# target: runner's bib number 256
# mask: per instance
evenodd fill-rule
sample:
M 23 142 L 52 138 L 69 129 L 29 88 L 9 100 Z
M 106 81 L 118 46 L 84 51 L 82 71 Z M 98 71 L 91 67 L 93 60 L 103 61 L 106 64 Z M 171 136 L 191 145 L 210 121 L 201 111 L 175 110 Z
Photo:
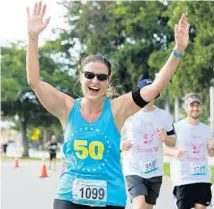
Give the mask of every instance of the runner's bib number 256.
M 78 204 L 101 207 L 106 206 L 107 198 L 107 183 L 106 181 L 98 180 L 89 180 L 79 179 L 75 179 L 73 183 L 73 201 Z

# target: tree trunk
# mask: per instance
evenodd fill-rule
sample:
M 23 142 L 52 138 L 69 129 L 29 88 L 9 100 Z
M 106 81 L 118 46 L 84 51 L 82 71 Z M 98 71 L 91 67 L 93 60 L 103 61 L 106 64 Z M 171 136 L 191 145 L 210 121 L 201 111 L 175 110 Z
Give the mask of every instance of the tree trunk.
M 210 87 L 210 123 L 212 134 L 213 139 L 214 137 L 214 87 Z
M 27 125 L 26 127 L 27 124 L 24 118 L 20 117 L 19 118 L 20 124 L 20 128 L 22 136 L 22 140 L 24 151 L 22 157 L 29 157 L 29 146 L 26 134 L 26 129 Z
M 46 148 L 45 147 L 45 143 L 47 142 L 47 130 L 45 126 L 43 130 L 42 143 L 42 149 Z

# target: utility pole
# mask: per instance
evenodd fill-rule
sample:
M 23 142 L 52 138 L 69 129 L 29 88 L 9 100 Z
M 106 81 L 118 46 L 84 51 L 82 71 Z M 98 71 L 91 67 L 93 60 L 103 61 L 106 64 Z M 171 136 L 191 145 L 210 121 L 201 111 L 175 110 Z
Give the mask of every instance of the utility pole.
M 212 133 L 212 137 L 214 138 L 214 87 L 210 87 L 210 125 Z
M 176 123 L 179 119 L 179 101 L 178 97 L 175 98 L 174 107 L 174 113 L 175 121 Z

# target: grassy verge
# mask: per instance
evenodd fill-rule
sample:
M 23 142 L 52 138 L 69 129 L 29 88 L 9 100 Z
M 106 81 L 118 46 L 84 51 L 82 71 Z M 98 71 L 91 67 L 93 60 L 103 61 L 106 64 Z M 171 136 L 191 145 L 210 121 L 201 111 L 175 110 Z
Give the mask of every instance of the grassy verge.
M 166 176 L 170 176 L 170 168 L 169 163 L 164 163 L 164 175 Z M 211 171 L 213 175 L 212 174 L 212 178 L 211 181 L 213 185 L 214 183 L 214 166 L 211 166 Z

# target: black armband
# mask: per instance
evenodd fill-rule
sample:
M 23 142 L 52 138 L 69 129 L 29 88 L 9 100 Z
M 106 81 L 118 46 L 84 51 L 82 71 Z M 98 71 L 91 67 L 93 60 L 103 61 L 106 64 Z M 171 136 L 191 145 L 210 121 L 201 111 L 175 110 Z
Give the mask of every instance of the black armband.
M 173 129 L 170 131 L 166 132 L 168 136 L 172 135 L 176 135 L 173 123 L 172 125 Z
M 135 87 L 132 91 L 132 96 L 133 100 L 137 106 L 141 107 L 142 108 L 150 102 L 148 102 L 144 101 L 142 97 L 141 96 L 140 92 L 141 88 L 139 87 Z
M 168 136 L 173 135 L 175 135 L 175 133 L 174 129 L 168 132 L 166 132 Z

